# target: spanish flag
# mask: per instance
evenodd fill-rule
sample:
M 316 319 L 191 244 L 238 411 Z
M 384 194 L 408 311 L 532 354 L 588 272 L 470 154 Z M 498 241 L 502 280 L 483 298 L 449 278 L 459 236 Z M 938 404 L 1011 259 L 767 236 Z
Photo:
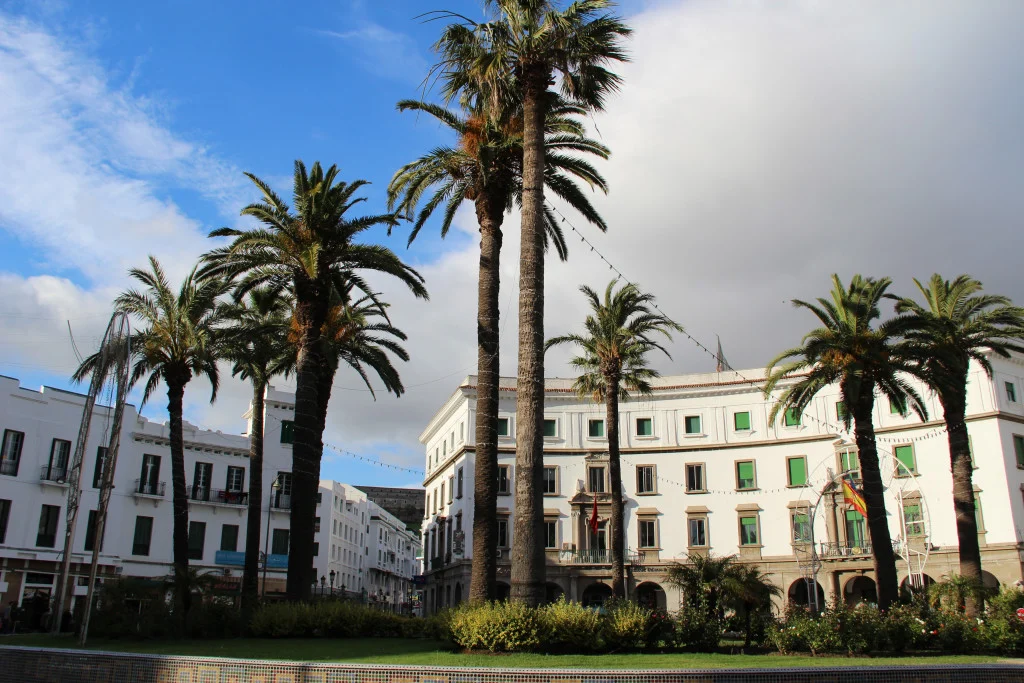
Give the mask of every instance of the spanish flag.
M 842 479 L 842 487 L 844 502 L 852 506 L 862 515 L 867 517 L 866 505 L 862 493 L 855 487 L 851 478 L 847 476 Z

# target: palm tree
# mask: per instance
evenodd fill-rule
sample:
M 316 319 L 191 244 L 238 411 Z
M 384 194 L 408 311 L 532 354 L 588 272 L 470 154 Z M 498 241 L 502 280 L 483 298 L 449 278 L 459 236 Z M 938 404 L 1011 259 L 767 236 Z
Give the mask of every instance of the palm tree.
M 389 205 L 412 215 L 424 193 L 432 190 L 433 194 L 420 210 L 409 237 L 410 245 L 427 219 L 442 204 L 446 204 L 441 227 L 442 238 L 447 234 L 456 211 L 463 201 L 473 201 L 481 236 L 478 284 L 478 346 L 473 535 L 473 558 L 469 600 L 475 603 L 495 599 L 496 571 L 497 441 L 500 313 L 499 300 L 501 229 L 505 214 L 514 199 L 521 201 L 522 117 L 505 115 L 499 122 L 478 111 L 460 115 L 437 105 L 405 99 L 397 104 L 400 111 L 412 110 L 427 113 L 457 133 L 458 146 L 437 148 L 397 171 L 389 187 Z M 570 115 L 583 113 L 582 109 L 562 103 L 550 109 L 547 121 L 548 187 L 600 229 L 607 229 L 603 220 L 569 176 L 574 176 L 606 192 L 606 182 L 588 163 L 564 151 L 588 152 L 607 159 L 608 148 L 586 137 L 581 125 Z M 563 236 L 552 211 L 546 210 L 548 238 L 564 261 L 567 253 Z
M 736 564 L 732 575 L 727 583 L 728 596 L 727 601 L 738 612 L 743 613 L 745 629 L 745 640 L 744 647 L 750 648 L 753 637 L 753 616 L 758 613 L 765 615 L 771 612 L 772 599 L 782 594 L 780 588 L 771 582 L 768 578 L 755 564 Z
M 730 578 L 736 567 L 734 555 L 724 556 L 715 556 L 710 553 L 706 555 L 695 554 L 690 555 L 685 563 L 674 563 L 669 568 L 666 581 L 680 588 L 685 604 L 692 609 L 703 610 L 707 618 L 718 618 L 724 609 L 729 595 Z
M 606 434 L 608 439 L 611 510 L 612 589 L 616 597 L 625 598 L 624 544 L 624 518 L 619 436 L 619 401 L 627 399 L 630 393 L 650 394 L 650 380 L 658 376 L 657 371 L 647 367 L 647 352 L 657 350 L 670 355 L 651 335 L 660 333 L 671 340 L 670 330 L 683 331 L 681 326 L 654 309 L 654 295 L 641 293 L 631 282 L 615 291 L 616 279 L 607 286 L 602 300 L 595 291 L 586 286 L 579 287 L 593 309 L 585 322 L 586 336 L 571 334 L 549 339 L 546 349 L 566 342 L 580 347 L 581 353 L 570 362 L 581 374 L 572 385 L 579 397 L 593 397 L 594 402 L 604 402 L 606 410 Z
M 951 282 L 934 273 L 927 285 L 914 281 L 924 300 L 924 306 L 905 296 L 896 302 L 896 311 L 906 316 L 909 327 L 906 337 L 916 349 L 921 360 L 916 372 L 935 392 L 943 409 L 953 478 L 953 495 L 959 545 L 959 573 L 962 578 L 980 585 L 982 577 L 981 556 L 978 542 L 970 444 L 965 419 L 969 365 L 973 359 L 991 378 L 993 372 L 988 354 L 994 354 L 1006 358 L 1013 352 L 1024 352 L 1024 347 L 1019 343 L 1024 329 L 1024 309 L 1014 306 L 1008 297 L 981 294 L 983 284 L 967 275 L 961 275 Z M 979 606 L 973 599 L 967 604 L 971 616 L 976 616 Z
M 141 320 L 145 327 L 133 337 L 134 362 L 131 378 L 132 386 L 148 375 L 143 392 L 143 405 L 163 381 L 167 390 L 172 484 L 173 534 L 172 542 L 176 603 L 184 616 L 192 605 L 189 585 L 188 500 L 186 491 L 182 417 L 184 389 L 193 376 L 205 376 L 212 386 L 211 403 L 216 397 L 219 376 L 217 367 L 219 338 L 218 327 L 221 317 L 218 298 L 228 290 L 225 281 L 218 278 L 199 278 L 195 268 L 186 276 L 177 292 L 173 290 L 158 260 L 150 255 L 150 270 L 131 268 L 129 275 L 146 287 L 143 291 L 129 289 L 115 299 L 115 308 Z M 98 353 L 86 358 L 74 374 L 75 381 L 80 381 L 90 374 L 99 357 Z
M 767 397 L 785 379 L 794 377 L 794 381 L 786 387 L 773 406 L 769 420 L 774 421 L 782 410 L 790 409 L 800 415 L 817 393 L 838 382 L 842 402 L 847 408 L 842 416 L 845 428 L 849 430 L 852 417 L 863 481 L 864 495 L 878 588 L 879 607 L 884 610 L 897 600 L 898 592 L 894 553 L 887 523 L 882 481 L 872 419 L 876 388 L 897 405 L 909 406 L 923 419 L 927 419 L 927 411 L 920 396 L 905 378 L 913 368 L 908 348 L 898 340 L 905 326 L 899 317 L 872 326 L 880 316 L 879 304 L 892 280 L 888 278 L 876 280 L 855 275 L 848 287 L 844 287 L 837 275 L 832 275 L 831 300 L 819 297 L 816 304 L 794 299 L 794 305 L 811 311 L 823 325 L 804 335 L 801 346 L 786 350 L 768 364 L 764 392 Z
M 450 100 L 457 97 L 486 104 L 491 115 L 509 108 L 523 113 L 523 143 L 517 403 L 515 527 L 513 532 L 511 598 L 535 605 L 543 600 L 545 564 L 542 509 L 544 376 L 543 355 L 545 183 L 545 121 L 552 99 L 548 90 L 557 74 L 564 99 L 589 111 L 601 110 L 606 96 L 617 88 L 621 79 L 604 65 L 627 60 L 620 42 L 631 30 L 607 11 L 613 4 L 607 0 L 579 0 L 562 9 L 552 0 L 490 0 L 486 4 L 493 18 L 486 23 L 469 23 L 463 18 L 446 28 L 436 46 L 442 58 L 435 68 L 442 73 L 444 95 Z
M 337 278 L 368 269 L 392 275 L 408 286 L 416 297 L 427 298 L 422 277 L 384 246 L 354 243 L 357 236 L 374 226 L 396 226 L 399 219 L 393 213 L 349 218 L 346 213 L 362 200 L 354 194 L 368 182 L 359 179 L 351 183 L 339 181 L 336 165 L 324 170 L 317 161 L 308 171 L 301 161 L 295 163 L 293 195 L 294 211 L 263 181 L 251 174 L 246 175 L 261 191 L 263 199 L 242 209 L 242 214 L 256 218 L 264 227 L 248 230 L 224 228 L 212 232 L 210 237 L 233 236 L 231 245 L 213 250 L 206 257 L 205 273 L 243 275 L 236 286 L 236 297 L 261 284 L 292 291 L 295 300 L 293 314 L 297 340 L 296 369 L 296 397 L 293 452 L 293 487 L 287 595 L 293 600 L 308 599 L 313 581 L 313 523 L 323 447 L 319 400 L 320 380 L 323 366 L 321 333 L 331 310 L 331 297 Z
M 290 372 L 295 362 L 295 350 L 287 338 L 290 307 L 287 298 L 280 292 L 268 287 L 259 287 L 248 291 L 247 301 L 225 305 L 223 315 L 228 324 L 225 334 L 223 356 L 233 363 L 232 374 L 250 382 L 253 390 L 250 436 L 250 477 L 248 493 L 248 506 L 242 591 L 242 611 L 249 615 L 256 606 L 258 596 L 258 569 L 262 522 L 264 426 L 264 403 L 267 386 L 274 376 Z

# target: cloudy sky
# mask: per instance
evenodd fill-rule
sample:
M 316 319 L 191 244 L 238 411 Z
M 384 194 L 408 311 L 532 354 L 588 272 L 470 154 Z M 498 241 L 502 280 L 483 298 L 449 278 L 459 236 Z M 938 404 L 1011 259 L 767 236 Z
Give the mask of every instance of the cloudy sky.
M 787 302 L 826 293 L 829 273 L 891 275 L 896 292 L 912 293 L 912 277 L 969 272 L 994 291 L 1024 302 L 1024 248 L 1020 220 L 1024 213 L 1024 4 L 1011 0 L 687 1 L 625 3 L 620 9 L 635 29 L 624 88 L 590 124 L 614 154 L 602 167 L 612 191 L 595 199 L 611 229 L 598 235 L 569 212 L 567 216 L 623 274 L 657 296 L 663 310 L 709 347 L 720 334 L 727 358 L 737 368 L 759 366 L 800 338 L 813 322 Z M 273 2 L 142 3 L 94 1 L 0 2 L 0 374 L 21 378 L 23 386 L 66 386 L 76 362 L 67 327 L 84 353 L 95 347 L 128 270 L 154 253 L 178 279 L 209 246 L 208 230 L 239 223 L 238 209 L 256 196 L 241 173 L 250 170 L 287 194 L 293 159 L 340 164 L 344 177 L 369 179 L 367 210 L 382 210 L 384 190 L 395 168 L 448 139 L 428 120 L 394 112 L 395 100 L 420 95 L 440 25 L 415 18 L 435 5 L 416 0 L 375 3 L 341 0 L 304 3 L 301 12 Z M 415 301 L 392 282 L 380 282 L 397 325 L 407 332 L 412 360 L 403 368 L 406 396 L 373 400 L 352 374 L 338 374 L 326 440 L 337 447 L 396 466 L 423 467 L 418 433 L 475 362 L 476 240 L 472 212 L 464 211 L 445 241 L 428 228 L 407 251 L 404 234 L 371 236 L 397 250 L 427 278 L 431 302 Z M 602 288 L 614 275 L 598 255 L 573 236 L 569 263 L 549 262 L 547 333 L 565 333 L 584 316 L 578 284 Z M 207 427 L 240 432 L 249 388 L 228 381 L 215 405 L 208 405 L 208 387 L 196 381 L 187 389 L 188 419 Z M 506 222 L 502 290 L 502 371 L 515 374 L 517 216 Z M 418 478 L 327 451 L 323 476 L 359 483 L 413 485 Z M 671 346 L 672 360 L 656 359 L 662 373 L 708 372 L 714 361 L 683 337 Z M 548 375 L 569 376 L 564 352 L 549 357 Z M 438 5 L 479 18 L 476 2 L 453 0 Z M 150 419 L 164 420 L 162 397 L 143 411 Z

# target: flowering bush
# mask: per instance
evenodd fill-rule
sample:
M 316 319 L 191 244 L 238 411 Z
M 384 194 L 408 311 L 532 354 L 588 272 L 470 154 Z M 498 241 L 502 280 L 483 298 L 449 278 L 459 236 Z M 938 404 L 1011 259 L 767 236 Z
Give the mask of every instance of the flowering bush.
M 451 636 L 455 643 L 467 649 L 481 649 L 493 652 L 519 652 L 536 650 L 543 641 L 544 628 L 540 608 L 530 608 L 522 602 L 487 602 L 480 605 L 465 605 L 453 611 L 449 621 Z
M 707 610 L 699 601 L 697 604 L 686 603 L 677 615 L 676 641 L 682 646 L 688 649 L 704 652 L 716 650 L 722 637 L 724 625 L 723 621 L 715 612 Z
M 598 651 L 605 645 L 601 625 L 601 615 L 595 610 L 583 607 L 580 603 L 566 601 L 563 595 L 558 601 L 548 604 L 540 609 L 544 630 L 545 649 L 551 652 L 591 652 Z
M 619 600 L 606 604 L 606 613 L 603 620 L 605 624 L 604 631 L 607 648 L 615 650 L 628 649 L 636 649 L 644 646 L 646 638 L 651 611 L 633 602 Z

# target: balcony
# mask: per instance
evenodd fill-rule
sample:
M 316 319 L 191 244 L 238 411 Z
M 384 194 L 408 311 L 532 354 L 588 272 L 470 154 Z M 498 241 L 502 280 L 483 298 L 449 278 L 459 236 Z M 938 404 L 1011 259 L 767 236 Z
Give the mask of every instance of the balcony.
M 152 481 L 136 479 L 133 491 L 133 495 L 143 497 L 149 497 L 160 498 L 164 497 L 165 493 L 166 482 L 162 481 Z
M 275 496 L 274 496 L 271 502 L 271 508 L 277 510 L 290 511 L 291 507 L 291 496 L 289 495 L 280 494 Z
M 872 545 L 866 542 L 854 545 L 850 545 L 833 542 L 825 542 L 819 544 L 819 556 L 824 559 L 855 559 L 861 557 L 869 557 L 873 555 Z M 892 541 L 893 552 L 899 553 L 900 548 L 900 542 L 897 538 Z
M 20 461 L 16 460 L 5 459 L 0 461 L 0 475 L 17 476 Z
M 189 485 L 187 488 L 187 495 L 189 500 L 194 502 L 207 503 L 214 505 L 245 506 L 248 501 L 248 493 L 241 491 L 234 491 Z
M 605 549 L 590 549 L 574 550 L 559 550 L 559 561 L 564 564 L 585 565 L 612 565 L 612 551 Z M 643 563 L 643 553 L 638 553 L 627 549 L 624 555 L 624 562 L 628 565 L 637 565 Z
M 59 467 L 48 465 L 43 465 L 40 471 L 40 482 L 44 484 L 54 484 L 60 486 L 67 486 L 68 469 L 65 467 Z

